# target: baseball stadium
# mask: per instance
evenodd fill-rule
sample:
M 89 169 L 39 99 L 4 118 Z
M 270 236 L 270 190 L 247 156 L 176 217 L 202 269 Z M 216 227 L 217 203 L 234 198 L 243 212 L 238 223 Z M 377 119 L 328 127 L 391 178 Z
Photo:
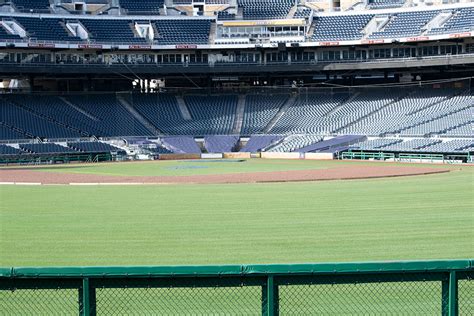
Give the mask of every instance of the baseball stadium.
M 474 2 L 470 0 L 0 0 L 0 315 L 474 315 Z

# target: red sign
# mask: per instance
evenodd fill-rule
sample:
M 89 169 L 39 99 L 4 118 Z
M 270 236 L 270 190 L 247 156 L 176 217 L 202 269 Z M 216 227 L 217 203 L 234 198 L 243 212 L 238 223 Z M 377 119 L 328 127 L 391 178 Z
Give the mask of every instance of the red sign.
M 335 42 L 320 42 L 318 43 L 322 46 L 338 46 L 339 44 L 339 42 L 337 41 L 333 41 Z
M 362 40 L 361 43 L 364 44 L 382 44 L 386 41 L 383 39 L 376 39 L 374 40 Z
M 129 45 L 129 49 L 138 50 L 147 50 L 151 49 L 151 45 Z
M 470 37 L 471 35 L 471 33 L 469 32 L 463 32 L 465 33 L 450 34 L 449 37 L 452 38 Z
M 187 44 L 182 44 L 180 45 L 175 45 L 175 48 L 178 49 L 197 49 L 197 45 Z
M 41 48 L 54 48 L 55 46 L 55 44 L 36 43 L 28 43 L 28 47 Z
M 102 49 L 103 46 L 98 44 L 78 44 L 78 48 L 85 49 Z
M 407 41 L 425 41 L 429 40 L 429 37 L 427 36 L 421 36 L 417 37 L 413 37 L 407 38 Z

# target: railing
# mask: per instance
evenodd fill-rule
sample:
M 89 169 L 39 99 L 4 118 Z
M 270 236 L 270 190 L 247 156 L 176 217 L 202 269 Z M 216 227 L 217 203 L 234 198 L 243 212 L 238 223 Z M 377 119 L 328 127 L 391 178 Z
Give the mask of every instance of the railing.
M 17 164 L 34 165 L 65 163 L 82 162 L 94 162 L 115 161 L 119 161 L 124 159 L 121 155 L 118 156 L 114 154 L 110 153 L 85 153 L 81 154 L 63 153 L 53 153 L 49 154 L 45 153 L 41 154 L 33 153 L 30 154 L 25 153 L 18 155 L 0 155 L 0 166 L 3 165 Z M 0 314 L 1 316 L 1 309 Z
M 2 314 L 26 315 L 31 314 L 81 315 L 154 314 L 233 315 L 323 314 L 372 315 L 380 314 L 435 315 L 467 315 L 473 312 L 474 274 L 474 260 L 449 260 L 445 261 L 421 261 L 276 265 L 186 266 L 162 267 L 84 267 L 40 268 L 0 268 L 0 305 Z
M 412 162 L 437 163 L 435 162 L 444 163 L 456 163 L 467 162 L 471 160 L 471 153 L 466 150 L 466 152 L 457 152 L 451 153 L 447 152 L 431 153 L 399 152 L 385 152 L 363 151 L 356 151 L 352 150 L 344 152 L 339 156 L 339 159 L 346 160 L 354 160 L 352 159 L 365 160 L 371 159 L 376 160 L 388 160 L 402 162 Z
M 270 61 L 264 62 L 263 60 L 254 62 L 210 62 L 176 62 L 172 63 L 148 62 L 108 62 L 104 61 L 90 62 L 84 59 L 82 62 L 55 61 L 45 62 L 35 62 L 37 61 L 26 62 L 6 61 L 0 60 L 0 65 L 14 65 L 20 67 L 82 67 L 87 66 L 116 67 L 120 66 L 143 67 L 155 67 L 158 69 L 168 67 L 178 67 L 180 66 L 189 68 L 198 67 L 241 67 L 250 65 L 258 67 L 273 66 L 300 65 L 298 66 L 313 65 L 323 66 L 334 65 L 338 65 L 355 63 L 367 65 L 374 65 L 392 63 L 422 62 L 433 61 L 444 62 L 448 60 L 460 60 L 474 57 L 474 53 L 462 53 L 454 55 L 440 55 L 413 57 L 372 58 L 363 59 L 359 58 L 331 60 L 323 60 L 315 59 L 303 61 Z
M 367 159 L 384 160 L 394 160 L 395 158 L 395 154 L 391 153 L 375 152 L 363 152 L 350 151 L 346 152 L 343 152 L 340 157 L 344 160 L 360 159 L 363 160 Z

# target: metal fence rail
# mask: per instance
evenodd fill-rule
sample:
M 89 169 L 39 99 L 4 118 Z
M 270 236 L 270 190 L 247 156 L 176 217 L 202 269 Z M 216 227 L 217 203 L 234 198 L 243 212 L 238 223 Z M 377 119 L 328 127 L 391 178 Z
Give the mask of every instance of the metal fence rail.
M 415 315 L 474 315 L 474 260 L 450 260 L 446 261 L 421 261 L 280 265 L 185 266 L 163 267 L 75 267 L 53 268 L 0 268 L 0 314 L 5 315 L 152 315 L 259 315 L 335 315 L 339 314 L 354 315 L 396 314 Z

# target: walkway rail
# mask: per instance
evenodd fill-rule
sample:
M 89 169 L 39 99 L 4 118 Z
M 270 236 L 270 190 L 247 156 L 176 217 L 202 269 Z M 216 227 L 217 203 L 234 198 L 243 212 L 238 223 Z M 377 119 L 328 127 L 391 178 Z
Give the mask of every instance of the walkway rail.
M 0 305 L 2 314 L 64 314 L 97 315 L 120 314 L 191 314 L 195 315 L 212 314 L 238 315 L 319 314 L 395 314 L 466 315 L 473 312 L 474 274 L 474 260 L 465 260 L 346 263 L 204 266 L 83 267 L 19 268 L 0 268 Z

